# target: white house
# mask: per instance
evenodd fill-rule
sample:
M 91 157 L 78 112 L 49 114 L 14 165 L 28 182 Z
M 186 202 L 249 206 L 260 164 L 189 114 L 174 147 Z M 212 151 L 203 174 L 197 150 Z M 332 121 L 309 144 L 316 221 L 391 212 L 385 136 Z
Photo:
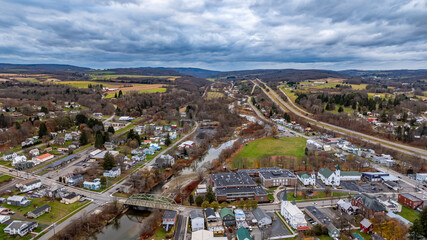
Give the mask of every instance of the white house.
M 20 156 L 16 156 L 16 157 L 12 159 L 12 166 L 14 166 L 19 163 L 26 162 L 27 160 L 26 156 L 22 156 L 24 155 Z
M 190 212 L 191 226 L 192 232 L 204 229 L 204 215 L 202 210 L 200 209 L 195 209 Z
M 35 157 L 39 156 L 40 152 L 39 153 L 39 149 L 36 148 L 31 150 L 30 149 L 29 154 L 34 157 Z
M 141 161 L 145 160 L 146 156 L 144 153 L 140 153 L 140 154 L 134 156 L 133 155 L 131 159 L 135 161 Z
M 303 213 L 296 205 L 296 204 L 290 202 L 287 198 L 287 193 L 286 188 L 281 202 L 281 214 L 286 220 L 292 228 L 299 230 L 308 230 L 308 227 L 307 222 Z
M 115 167 L 111 169 L 112 170 L 106 171 L 102 174 L 104 175 L 102 176 L 113 178 L 120 176 L 121 173 L 121 169 L 119 167 Z
M 42 184 L 40 180 L 35 178 L 31 179 L 25 180 L 17 184 L 16 183 L 16 187 L 20 189 L 21 192 L 26 192 L 31 191 L 35 189 L 40 188 Z
M 418 181 L 423 183 L 427 181 L 427 173 L 416 173 L 416 175 L 415 179 Z
M 11 223 L 5 228 L 4 227 L 4 232 L 10 235 L 15 235 L 17 234 L 21 236 L 22 237 L 31 232 L 32 232 L 33 229 L 37 228 L 38 224 L 39 223 L 35 222 L 19 221 L 16 220 Z
M 311 175 L 310 175 L 304 172 L 299 172 L 301 173 L 297 174 L 297 178 L 306 186 L 308 185 L 312 185 L 312 186 L 316 185 L 316 175 L 314 171 L 314 169 Z
M 258 208 L 252 211 L 252 212 L 256 220 L 257 220 L 258 226 L 264 226 L 272 224 L 272 220 L 270 216 L 262 209 L 260 208 Z
M 402 211 L 402 205 L 395 201 L 386 197 L 377 197 L 378 201 L 384 206 L 387 212 L 389 212 L 398 213 Z
M 3 155 L 3 160 L 6 161 L 11 161 L 17 157 L 18 156 L 16 152 L 11 152 L 13 153 L 7 153 Z
M 0 224 L 2 224 L 6 222 L 10 219 L 10 216 L 4 215 L 2 216 L 0 216 Z
M 242 209 L 235 209 L 234 212 L 235 216 L 235 220 L 238 221 L 245 221 L 246 219 L 245 213 L 244 213 Z

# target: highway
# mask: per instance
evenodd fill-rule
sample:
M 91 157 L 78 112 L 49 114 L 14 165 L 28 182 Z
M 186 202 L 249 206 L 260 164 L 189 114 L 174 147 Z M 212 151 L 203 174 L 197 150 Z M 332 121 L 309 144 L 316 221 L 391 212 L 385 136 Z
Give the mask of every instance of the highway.
M 427 151 L 422 149 L 409 146 L 405 145 L 401 143 L 397 143 L 379 138 L 354 131 L 333 125 L 328 123 L 322 122 L 307 116 L 294 108 L 294 107 L 287 103 L 274 91 L 264 83 L 257 79 L 258 80 L 252 80 L 253 83 L 261 88 L 266 95 L 281 108 L 284 112 L 290 111 L 296 115 L 305 119 L 311 124 L 319 126 L 346 136 L 356 137 L 360 137 L 363 141 L 379 144 L 390 149 L 401 152 L 407 154 L 417 156 L 427 160 Z M 267 92 L 264 88 L 260 87 L 257 81 L 260 81 L 269 91 Z M 285 94 L 289 98 L 289 97 Z

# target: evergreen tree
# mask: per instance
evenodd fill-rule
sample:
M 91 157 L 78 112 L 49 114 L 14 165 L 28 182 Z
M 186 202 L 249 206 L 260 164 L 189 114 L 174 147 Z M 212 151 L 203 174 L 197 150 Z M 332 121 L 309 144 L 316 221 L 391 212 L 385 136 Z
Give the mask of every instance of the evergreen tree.
M 0 117 L 0 127 L 2 128 L 6 128 L 7 126 L 6 118 L 5 118 L 4 114 L 1 114 Z
M 416 239 L 416 240 L 420 239 L 427 238 L 427 207 L 425 207 L 421 212 L 418 217 L 413 223 L 409 230 L 409 235 L 411 240 Z
M 15 122 L 15 128 L 19 130 L 20 128 L 21 130 L 21 124 L 19 122 Z
M 100 134 L 102 133 L 98 131 L 96 134 L 95 141 L 95 147 L 98 148 L 102 148 L 104 143 L 104 139 L 102 134 Z
M 48 109 L 44 106 L 41 107 L 41 112 L 46 113 L 44 114 L 48 114 L 49 113 Z
M 113 156 L 108 152 L 107 152 L 104 157 L 103 168 L 106 170 L 110 170 L 114 167 L 115 167 L 116 163 L 115 165 L 115 160 Z
M 86 131 L 83 130 L 81 133 L 79 141 L 81 143 L 79 144 L 83 146 L 87 144 L 88 144 L 88 137 Z
M 197 206 L 201 206 L 202 202 L 203 204 L 203 198 L 201 196 L 197 196 L 199 197 L 196 197 L 195 202 Z
M 213 191 L 211 186 L 209 186 L 207 190 L 207 192 L 205 196 L 205 200 L 209 202 L 210 203 L 214 201 L 215 201 L 215 199 L 216 197 L 214 192 Z
M 40 127 L 39 128 L 39 132 L 38 134 L 39 138 L 42 138 L 43 136 L 48 135 L 48 131 L 46 126 L 45 123 L 41 123 Z
M 119 98 L 122 97 L 123 94 L 121 90 L 120 89 L 118 96 Z
M 165 141 L 165 145 L 168 146 L 171 144 L 171 141 L 169 133 L 168 133 Z
M 339 113 L 340 111 L 340 113 L 344 111 L 343 107 L 341 105 L 338 110 Z
M 117 93 L 115 93 L 114 98 L 117 98 Z
M 114 134 L 115 132 L 114 127 L 113 126 L 109 126 L 107 132 Z
M 103 175 L 100 179 L 101 185 L 105 186 L 107 183 L 107 178 L 104 176 Z
M 194 195 L 192 194 L 190 194 L 189 199 L 189 203 L 191 206 L 194 202 Z

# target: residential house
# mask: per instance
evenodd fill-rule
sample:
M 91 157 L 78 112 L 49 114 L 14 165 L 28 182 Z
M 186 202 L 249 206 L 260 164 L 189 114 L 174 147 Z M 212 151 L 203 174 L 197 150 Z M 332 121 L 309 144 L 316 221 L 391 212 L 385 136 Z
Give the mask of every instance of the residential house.
M 64 140 L 67 141 L 72 141 L 73 139 L 73 135 L 72 137 L 71 133 L 66 133 L 64 137 Z
M 164 168 L 171 167 L 175 164 L 175 160 L 171 155 L 167 154 L 168 155 L 162 155 L 158 158 L 156 159 L 156 163 L 159 168 Z
M 35 157 L 39 156 L 40 152 L 39 149 L 35 148 L 31 150 L 30 149 L 29 154 L 34 157 Z
M 107 151 L 111 151 L 115 149 L 116 147 L 116 145 L 111 142 L 106 142 L 104 143 L 104 147 Z
M 314 170 L 313 171 L 311 175 L 310 175 L 304 172 L 301 172 L 297 174 L 297 178 L 303 183 L 303 185 L 307 186 L 308 185 L 315 186 L 316 184 L 316 176 Z
M 67 205 L 70 204 L 71 204 L 80 200 L 81 196 L 75 193 L 76 192 L 72 192 L 67 195 L 63 197 L 62 198 L 60 202 Z
M 204 212 L 205 214 L 205 218 L 206 222 L 215 222 L 217 219 L 215 213 L 215 211 L 211 208 L 206 208 Z
M 119 167 L 115 167 L 110 170 L 104 172 L 103 175 L 104 177 L 108 177 L 113 178 L 117 177 L 121 175 L 121 169 Z
M 34 210 L 26 213 L 26 216 L 29 218 L 37 218 L 44 214 L 45 213 L 47 213 L 51 211 L 51 206 L 50 206 L 46 204 L 47 205 L 40 206 L 42 207 L 37 208 Z
M 131 151 L 131 155 L 138 155 L 142 153 L 143 153 L 143 148 L 136 148 Z
M 21 163 L 25 163 L 27 161 L 27 157 L 23 155 L 20 155 L 16 156 L 16 157 L 12 159 L 12 166 L 16 168 L 16 164 L 17 165 Z
M 193 147 L 194 145 L 195 147 L 195 143 L 192 141 L 186 141 L 182 143 L 178 146 L 178 150 L 189 149 Z
M 19 196 L 12 196 L 7 198 L 7 204 L 21 207 L 25 207 L 31 204 L 31 201 L 26 198 L 27 197 Z
M 360 231 L 361 231 L 367 234 L 371 233 L 373 229 L 373 226 L 371 222 L 366 218 L 364 218 L 360 223 Z
M 153 148 L 147 148 L 143 150 L 143 154 L 148 155 L 154 155 L 155 151 L 155 149 Z
M 36 228 L 38 227 L 38 223 L 36 222 L 31 222 L 14 220 L 14 221 L 10 223 L 7 227 L 4 228 L 4 232 L 10 235 L 18 235 L 22 237 L 31 232 Z
M 272 224 L 272 220 L 270 216 L 264 210 L 260 208 L 256 208 L 256 209 L 252 211 L 253 214 L 256 220 L 257 220 L 258 226 L 262 227 L 267 225 L 271 225 Z
M 194 231 L 203 230 L 204 228 L 204 216 L 203 211 L 199 209 L 195 209 L 190 212 L 190 216 L 191 228 L 194 233 Z
M 385 211 L 386 211 L 385 207 L 373 196 L 370 196 L 364 193 L 360 194 L 359 194 L 352 198 L 352 204 L 353 206 L 357 206 L 364 215 L 365 217 L 369 218 L 375 215 L 385 215 Z
M 101 186 L 101 183 L 99 178 L 96 179 L 95 178 L 93 182 L 85 181 L 84 180 L 83 186 L 84 188 L 92 190 L 100 190 Z
M 227 237 L 215 237 L 213 232 L 205 230 L 201 229 L 203 230 L 194 231 L 192 232 L 191 239 L 204 240 L 227 240 Z
M 242 227 L 240 227 L 236 232 L 237 240 L 252 240 L 252 238 L 249 232 L 246 228 Z
M 212 232 L 213 232 L 214 235 L 224 235 L 224 229 L 220 215 L 217 213 L 211 208 L 208 208 L 204 210 L 205 216 L 205 220 L 207 225 L 207 229 Z
M 344 213 L 349 214 L 347 215 L 352 215 L 356 214 L 356 212 L 358 208 L 357 206 L 353 206 L 350 202 L 345 199 L 340 199 L 337 203 L 337 209 Z
M 225 226 L 231 226 L 235 225 L 235 218 L 234 214 L 230 208 L 224 207 L 226 208 L 221 209 L 220 211 L 220 215 Z
M 372 161 L 379 164 L 384 165 L 388 167 L 392 167 L 396 165 L 396 161 L 392 159 L 393 158 L 389 155 L 383 154 L 379 155 L 375 155 L 372 159 Z
M 177 215 L 176 211 L 172 211 L 168 210 L 164 212 L 163 217 L 162 216 L 163 221 L 162 223 L 163 227 L 166 231 L 167 232 L 174 226 L 176 221 Z
M 12 153 L 5 153 L 3 156 L 3 160 L 6 161 L 11 161 L 19 155 L 15 152 L 10 152 Z
M 340 231 L 331 223 L 330 223 L 327 225 L 328 235 L 331 237 L 335 239 L 338 239 L 340 235 Z
M 246 216 L 243 210 L 241 209 L 235 209 L 234 212 L 236 221 L 244 221 L 246 220 Z
M 398 196 L 398 202 L 412 209 L 422 208 L 423 206 L 424 201 L 413 195 L 408 193 L 400 193 Z
M 415 178 L 416 180 L 422 183 L 427 182 L 427 173 L 416 173 Z
M 286 189 L 285 189 L 281 203 L 281 214 L 286 220 L 292 228 L 299 230 L 308 230 L 308 227 L 307 222 L 303 213 L 296 205 L 294 202 L 292 204 L 287 198 L 287 193 Z
M 10 220 L 10 216 L 0 216 L 0 224 L 4 224 L 6 222 Z
M 145 154 L 146 153 L 140 153 L 140 154 L 133 156 L 132 155 L 132 160 L 140 162 L 138 161 L 144 161 L 146 157 Z
M 74 174 L 71 176 L 67 178 L 69 179 L 66 179 L 67 183 L 68 184 L 73 186 L 81 182 L 83 182 L 83 176 L 80 174 L 74 175 Z
M 19 182 L 21 183 L 16 184 L 16 187 L 20 189 L 21 192 L 28 192 L 41 187 L 42 184 L 40 180 L 35 178 L 31 178 L 33 179 L 29 179 Z

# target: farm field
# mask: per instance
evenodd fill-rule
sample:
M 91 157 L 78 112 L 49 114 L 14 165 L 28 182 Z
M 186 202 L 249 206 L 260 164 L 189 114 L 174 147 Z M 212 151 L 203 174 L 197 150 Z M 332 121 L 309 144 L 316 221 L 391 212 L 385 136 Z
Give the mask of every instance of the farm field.
M 157 76 L 139 75 L 97 75 L 93 74 L 95 75 L 91 75 L 92 79 L 95 80 L 111 80 L 116 79 L 120 77 L 135 78 L 158 78 L 167 79 L 172 81 L 179 77 L 177 76 Z
M 248 159 L 248 166 L 254 166 L 254 159 L 259 159 L 266 156 L 292 156 L 300 158 L 304 155 L 304 151 L 306 146 L 306 139 L 301 137 L 287 137 L 278 139 L 274 138 L 266 138 L 255 141 L 248 143 L 233 159 L 233 163 L 237 159 Z
M 219 92 L 208 92 L 206 96 L 206 99 L 209 100 L 216 98 L 226 97 L 225 96 L 223 93 Z
M 130 92 L 147 93 L 166 92 L 166 87 L 165 89 L 163 84 L 132 84 L 132 87 L 120 87 L 124 85 L 118 85 L 112 84 L 111 87 L 116 88 L 118 89 L 114 91 L 109 91 L 105 98 L 113 98 L 117 92 L 117 95 L 120 90 L 121 90 L 123 94 Z
M 98 83 L 90 81 L 60 81 L 62 82 L 57 82 L 57 84 L 62 84 L 67 85 L 78 88 L 88 88 L 89 83 L 90 84 L 94 85 L 97 84 L 101 84 L 105 87 L 109 87 L 113 85 L 112 84 L 104 83 Z
M 19 77 L 20 78 L 15 78 L 16 80 L 22 82 L 26 82 L 39 83 L 40 81 L 34 78 L 30 78 L 29 76 L 29 78 Z

